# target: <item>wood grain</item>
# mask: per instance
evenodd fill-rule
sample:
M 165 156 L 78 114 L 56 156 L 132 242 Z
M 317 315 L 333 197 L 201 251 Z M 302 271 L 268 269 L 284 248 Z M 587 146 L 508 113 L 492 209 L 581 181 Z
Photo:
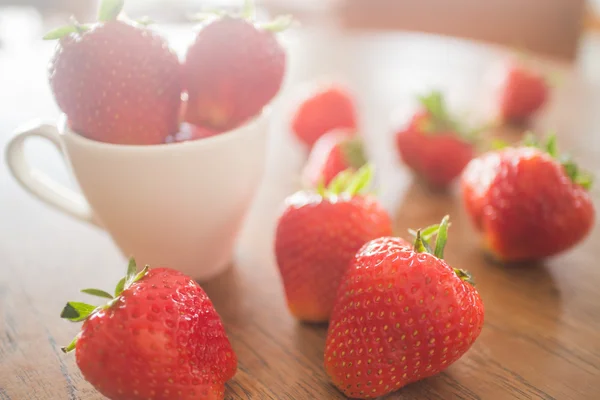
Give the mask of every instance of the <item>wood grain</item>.
M 290 33 L 285 40 L 290 49 L 290 74 L 273 122 L 267 173 L 242 232 L 234 263 L 227 272 L 209 282 L 202 283 L 222 317 L 239 360 L 239 372 L 227 386 L 226 399 L 344 399 L 329 382 L 322 366 L 326 327 L 298 323 L 288 314 L 272 251 L 272 235 L 282 199 L 298 188 L 298 173 L 306 154 L 291 138 L 284 122 L 299 84 L 329 75 L 346 81 L 359 98 L 361 129 L 368 143 L 368 152 L 377 167 L 382 203 L 393 214 L 397 233 L 403 235 L 408 228 L 429 225 L 449 212 L 453 223 L 445 257 L 451 265 L 472 271 L 486 307 L 486 322 L 480 338 L 463 358 L 439 375 L 408 386 L 387 399 L 470 399 L 493 400 L 520 399 L 594 400 L 600 398 L 600 271 L 598 265 L 600 232 L 596 227 L 587 240 L 578 247 L 544 263 L 513 268 L 491 264 L 480 251 L 479 240 L 465 216 L 456 191 L 447 194 L 431 193 L 411 180 L 406 170 L 397 162 L 391 143 L 390 114 L 408 115 L 413 94 L 434 86 L 447 91 L 454 107 L 476 110 L 480 118 L 486 117 L 484 100 L 491 95 L 482 83 L 487 72 L 507 55 L 497 48 L 446 39 L 400 34 L 362 34 L 323 29 Z M 124 270 L 125 262 L 106 233 L 52 211 L 19 188 L 4 168 L 0 172 L 0 400 L 102 399 L 79 374 L 72 355 L 59 354 L 59 346 L 68 343 L 79 327 L 58 319 L 64 301 L 84 298 L 77 290 L 85 286 L 112 287 Z M 600 174 L 599 141 L 600 99 L 597 85 L 585 75 L 586 66 L 543 63 L 548 70 L 561 72 L 564 80 L 547 112 L 536 121 L 537 128 L 557 127 L 560 144 L 580 159 L 582 165 Z M 22 74 L 0 74 L 0 88 L 14 96 L 0 105 L 16 112 L 0 114 L 0 145 L 9 140 L 8 130 L 36 114 L 55 115 L 55 109 L 43 80 L 43 65 L 51 49 L 36 42 L 19 54 L 0 52 L 0 63 L 6 71 L 27 71 Z M 49 147 L 33 146 L 30 150 L 35 163 L 66 183 L 70 176 Z M 516 141 L 520 131 L 504 130 L 493 134 Z M 594 200 L 598 205 L 599 191 L 593 190 Z

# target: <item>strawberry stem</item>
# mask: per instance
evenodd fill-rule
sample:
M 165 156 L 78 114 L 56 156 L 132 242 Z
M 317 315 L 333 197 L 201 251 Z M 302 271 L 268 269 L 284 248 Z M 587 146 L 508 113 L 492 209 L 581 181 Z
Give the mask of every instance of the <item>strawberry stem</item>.
M 417 230 L 414 245 L 414 250 L 419 253 L 432 253 L 430 246 L 427 240 L 425 240 L 421 234 L 421 230 Z
M 440 224 L 439 228 L 437 232 L 436 243 L 434 254 L 437 258 L 442 259 L 444 254 L 444 250 L 447 240 L 447 233 L 448 227 L 449 217 L 447 214 L 442 220 Z
M 428 253 L 433 255 L 439 259 L 443 259 L 445 246 L 447 241 L 449 222 L 449 216 L 445 215 L 439 224 L 430 226 L 421 230 L 416 230 L 409 229 L 410 234 L 416 237 L 413 246 L 415 252 L 420 253 Z M 453 270 L 460 279 L 474 286 L 475 284 L 471 274 L 465 270 L 453 268 Z M 435 248 L 433 251 L 429 242 L 433 236 L 436 236 L 436 241 Z
M 421 253 L 426 252 L 432 254 L 438 258 L 443 259 L 444 250 L 447 240 L 447 233 L 449 225 L 449 216 L 445 215 L 440 224 L 432 225 L 422 230 L 420 229 L 416 231 L 409 228 L 409 233 L 415 237 L 414 246 L 414 250 Z M 434 236 L 436 236 L 435 250 L 432 251 L 430 241 Z
M 70 343 L 70 344 L 64 347 L 61 347 L 61 351 L 65 352 L 63 353 L 68 353 L 74 350 L 75 350 L 77 342 L 79 338 L 79 335 L 77 335 Z

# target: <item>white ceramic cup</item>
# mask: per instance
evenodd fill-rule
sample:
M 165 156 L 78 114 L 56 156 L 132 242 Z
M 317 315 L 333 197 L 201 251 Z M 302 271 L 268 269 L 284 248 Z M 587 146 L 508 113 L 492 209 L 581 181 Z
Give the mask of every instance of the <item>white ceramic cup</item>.
M 6 160 L 13 175 L 24 188 L 43 201 L 76 218 L 106 229 L 126 257 L 134 256 L 139 265 L 162 266 L 176 269 L 198 280 L 206 280 L 222 272 L 231 263 L 236 237 L 262 176 L 265 162 L 268 119 L 266 110 L 258 118 L 233 131 L 200 140 L 160 145 L 119 145 L 93 141 L 71 131 L 63 114 L 57 126 L 38 125 L 31 129 L 19 131 L 6 147 Z M 57 147 L 70 167 L 82 191 L 83 196 L 57 183 L 28 164 L 25 159 L 24 144 L 29 137 L 40 137 L 48 140 Z

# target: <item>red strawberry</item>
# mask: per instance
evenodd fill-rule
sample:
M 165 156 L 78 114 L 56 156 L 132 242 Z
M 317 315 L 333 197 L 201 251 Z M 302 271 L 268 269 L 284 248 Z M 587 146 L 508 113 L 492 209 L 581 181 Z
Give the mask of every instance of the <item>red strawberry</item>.
M 348 171 L 339 174 L 326 190 L 297 192 L 286 200 L 286 208 L 278 222 L 275 239 L 275 254 L 285 289 L 288 306 L 292 314 L 298 319 L 311 322 L 324 322 L 329 319 L 338 285 L 356 251 L 367 241 L 385 235 L 390 235 L 392 230 L 390 217 L 374 197 L 362 193 L 368 184 L 373 170 L 367 165 L 357 172 L 354 176 Z
M 72 129 L 85 137 L 99 141 L 120 144 L 160 144 L 169 135 L 177 132 L 182 87 L 178 57 L 168 46 L 164 39 L 141 25 L 115 20 L 120 8 L 107 10 L 101 17 L 101 22 L 92 26 L 73 26 L 61 28 L 46 35 L 47 40 L 61 38 L 50 67 L 50 84 L 59 107 L 67 116 Z
M 516 262 L 540 259 L 554 255 L 570 248 L 582 240 L 589 232 L 593 224 L 595 212 L 588 190 L 591 185 L 591 177 L 579 170 L 572 160 L 558 156 L 555 136 L 550 136 L 544 150 L 529 138 L 527 146 L 507 148 L 487 153 L 473 160 L 464 171 L 462 179 L 463 199 L 467 210 L 477 229 L 483 233 L 486 247 L 497 260 L 507 262 Z
M 521 123 L 525 122 L 545 104 L 549 95 L 549 88 L 548 84 L 543 76 L 534 70 L 518 65 L 514 65 L 508 71 L 500 96 L 500 116 L 504 121 L 514 123 Z
M 333 130 L 340 129 L 346 129 L 352 132 L 355 131 L 357 126 L 354 101 L 350 93 L 344 88 L 338 85 L 330 85 L 319 88 L 317 92 L 313 93 L 301 103 L 294 116 L 292 122 L 292 130 L 299 139 L 308 146 L 312 147 L 321 136 Z
M 136 275 L 136 263 L 131 259 L 126 277 L 119 282 L 114 297 L 106 292 L 94 289 L 87 289 L 82 292 L 110 299 L 106 305 L 97 308 L 83 303 L 71 302 L 66 305 L 61 316 L 72 321 L 84 321 L 82 329 L 76 338 L 64 351 L 75 350 L 77 364 L 86 380 L 105 396 L 113 400 L 182 399 L 223 400 L 224 383 L 235 375 L 237 364 L 237 359 L 224 330 L 222 323 L 210 300 L 200 286 L 190 278 L 174 270 L 163 268 L 150 269 L 146 268 Z
M 408 126 L 396 134 L 396 141 L 400 157 L 409 168 L 429 185 L 436 188 L 446 188 L 454 179 L 459 176 L 463 169 L 472 158 L 474 153 L 472 138 L 462 132 L 462 128 L 452 119 L 447 110 L 441 93 L 433 92 L 428 95 L 420 98 L 423 109 L 415 115 Z
M 437 374 L 459 359 L 472 345 L 482 330 L 484 318 L 484 306 L 467 273 L 450 267 L 442 258 L 448 220 L 447 216 L 439 226 L 430 227 L 418 233 L 414 248 L 400 238 L 384 237 L 370 241 L 359 250 L 340 286 L 326 339 L 325 368 L 336 387 L 349 398 L 374 398 L 385 395 L 415 381 Z M 434 253 L 427 240 L 437 229 L 438 235 Z
M 184 67 L 184 84 L 189 96 L 186 114 L 186 121 L 198 125 L 221 131 L 231 130 L 261 113 L 262 109 L 272 100 L 279 91 L 284 77 L 286 65 L 286 53 L 276 37 L 275 32 L 285 27 L 278 22 L 286 22 L 281 20 L 268 27 L 257 26 L 250 19 L 227 16 L 212 21 L 200 31 L 195 41 L 188 50 Z
M 348 169 L 355 171 L 362 167 L 367 162 L 363 147 L 362 139 L 355 137 L 353 132 L 345 130 L 334 130 L 320 137 L 312 148 L 308 161 L 303 170 L 303 181 L 310 187 L 316 187 L 322 180 L 325 185 L 329 185 L 333 178 L 341 172 Z

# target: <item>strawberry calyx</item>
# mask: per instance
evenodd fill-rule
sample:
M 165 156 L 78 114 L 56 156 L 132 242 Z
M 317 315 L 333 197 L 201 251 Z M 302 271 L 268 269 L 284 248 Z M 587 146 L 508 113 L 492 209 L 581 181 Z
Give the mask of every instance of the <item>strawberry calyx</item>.
M 72 322 L 81 322 L 86 320 L 99 311 L 108 309 L 116 303 L 123 292 L 137 282 L 144 278 L 149 270 L 149 266 L 146 265 L 140 272 L 137 272 L 137 266 L 134 258 L 130 258 L 128 266 L 126 276 L 119 280 L 114 291 L 114 295 L 103 290 L 90 288 L 81 290 L 81 292 L 87 294 L 110 300 L 101 306 L 96 306 L 81 302 L 68 302 L 63 309 L 61 313 L 61 318 L 66 319 Z M 69 345 L 61 348 L 63 352 L 67 353 L 75 349 L 76 344 L 79 337 L 78 334 Z
M 490 124 L 486 124 L 480 127 L 474 128 L 467 128 L 455 117 L 448 110 L 444 96 L 441 91 L 435 90 L 425 95 L 421 95 L 417 97 L 420 104 L 428 116 L 420 121 L 418 126 L 420 131 L 428 134 L 445 133 L 454 133 L 463 140 L 470 143 L 476 142 L 482 132 L 490 129 L 494 125 Z
M 545 152 L 560 163 L 563 167 L 565 172 L 574 183 L 581 186 L 586 190 L 590 190 L 593 183 L 593 176 L 588 172 L 581 170 L 569 154 L 559 154 L 556 135 L 554 132 L 549 133 L 544 143 L 539 141 L 532 132 L 527 132 L 522 142 L 522 146 L 536 148 Z
M 339 145 L 343 155 L 345 159 L 352 168 L 358 169 L 365 165 L 368 161 L 364 150 L 364 146 L 362 140 L 358 137 L 353 137 L 353 138 L 342 141 Z
M 207 9 L 192 16 L 192 20 L 196 22 L 205 23 L 211 22 L 217 19 L 226 17 L 243 19 L 251 23 L 262 30 L 269 31 L 275 33 L 281 32 L 289 28 L 294 21 L 293 17 L 290 15 L 281 15 L 274 18 L 273 20 L 261 23 L 256 23 L 256 8 L 253 0 L 245 0 L 243 5 L 240 11 L 236 13 L 229 13 L 221 9 Z
M 444 249 L 447 242 L 448 228 L 450 226 L 448 214 L 446 215 L 439 224 L 432 225 L 422 229 L 415 230 L 409 229 L 409 233 L 415 237 L 413 248 L 416 253 L 428 253 L 433 255 L 439 259 L 443 259 L 444 255 Z M 471 274 L 467 271 L 461 269 L 453 268 L 453 270 L 460 279 L 474 286 L 475 284 Z M 431 247 L 431 239 L 436 236 L 435 247 Z
M 73 17 L 71 17 L 71 24 L 59 27 L 47 33 L 43 36 L 43 40 L 57 40 L 72 34 L 82 35 L 84 33 L 92 29 L 95 24 L 81 24 Z M 117 20 L 123 9 L 125 0 L 102 0 L 100 4 L 97 18 L 99 23 L 103 23 Z M 142 26 L 147 26 L 155 22 L 146 16 L 132 21 Z
M 319 195 L 325 198 L 338 197 L 343 195 L 350 196 L 350 197 L 368 192 L 374 173 L 374 168 L 370 163 L 366 163 L 357 170 L 349 168 L 337 174 L 331 181 L 327 187 L 324 184 L 322 179 L 319 181 L 316 190 Z

